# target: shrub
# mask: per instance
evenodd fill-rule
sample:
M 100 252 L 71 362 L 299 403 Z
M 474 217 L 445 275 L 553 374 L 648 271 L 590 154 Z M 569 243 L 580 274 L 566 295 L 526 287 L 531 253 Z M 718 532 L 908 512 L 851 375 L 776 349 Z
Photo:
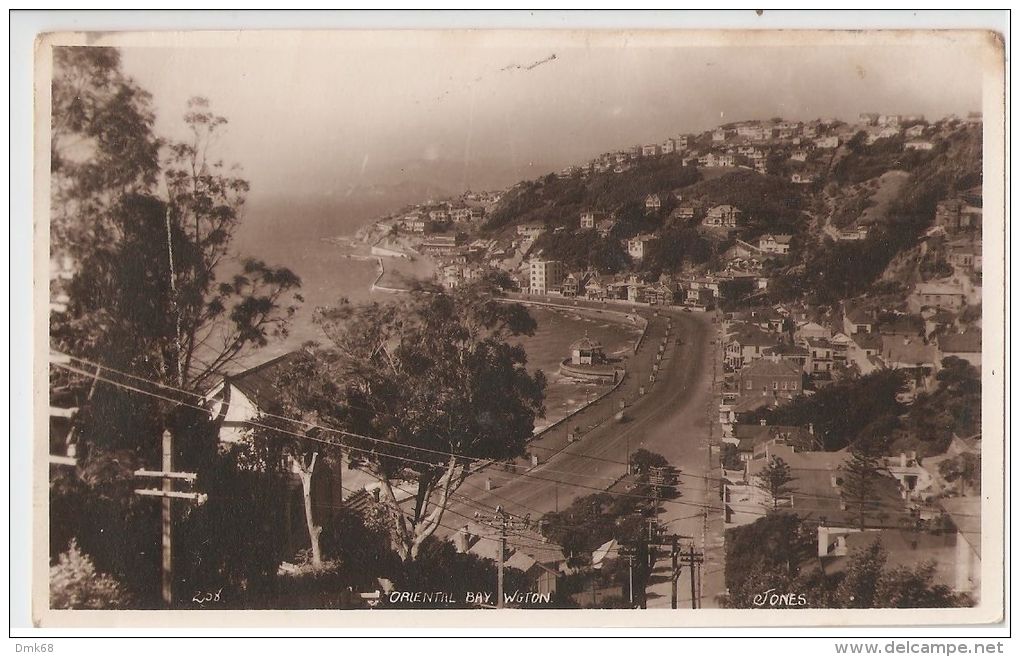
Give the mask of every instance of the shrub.
M 114 609 L 123 608 L 129 604 L 128 595 L 120 583 L 109 575 L 98 573 L 90 557 L 79 550 L 76 540 L 72 538 L 68 550 L 59 556 L 58 563 L 50 568 L 50 607 L 54 609 Z

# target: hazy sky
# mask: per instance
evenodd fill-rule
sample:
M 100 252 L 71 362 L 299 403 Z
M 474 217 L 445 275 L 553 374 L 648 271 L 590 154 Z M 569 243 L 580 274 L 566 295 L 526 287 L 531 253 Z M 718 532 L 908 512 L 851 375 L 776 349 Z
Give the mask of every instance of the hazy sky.
M 777 116 L 801 120 L 821 117 L 853 118 L 860 112 L 922 113 L 930 117 L 981 109 L 981 76 L 975 44 L 902 45 L 763 47 L 685 45 L 683 38 L 668 46 L 635 37 L 609 43 L 573 36 L 498 40 L 476 32 L 449 38 L 394 34 L 375 39 L 338 34 L 316 39 L 296 38 L 284 43 L 250 41 L 231 47 L 124 47 L 123 68 L 154 95 L 160 133 L 169 134 L 180 129 L 180 117 L 188 96 L 204 95 L 231 123 L 220 144 L 226 157 L 242 164 L 255 193 L 282 196 L 321 193 L 324 189 L 393 181 L 400 162 L 423 160 L 462 166 L 468 185 L 473 167 L 505 166 L 528 178 L 611 149 L 701 130 L 722 122 Z

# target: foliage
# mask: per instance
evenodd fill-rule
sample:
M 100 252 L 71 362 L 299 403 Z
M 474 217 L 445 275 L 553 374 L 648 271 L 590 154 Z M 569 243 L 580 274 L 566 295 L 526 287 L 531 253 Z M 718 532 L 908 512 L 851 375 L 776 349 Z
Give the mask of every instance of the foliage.
M 744 214 L 744 227 L 741 236 L 751 242 L 763 233 L 798 234 L 803 228 L 802 212 L 803 206 L 802 190 L 785 179 L 771 176 L 764 176 L 748 171 L 739 171 L 716 178 L 699 182 L 685 190 L 685 197 L 695 199 L 702 199 L 711 205 L 726 204 L 739 208 Z
M 110 575 L 97 572 L 94 563 L 88 555 L 81 552 L 76 541 L 72 539 L 66 552 L 59 556 L 57 564 L 51 566 L 49 575 L 50 595 L 50 607 L 54 609 L 116 609 L 126 607 L 130 602 L 130 597 L 122 585 Z
M 789 485 L 794 481 L 789 467 L 783 459 L 773 456 L 760 473 L 755 476 L 757 486 L 768 494 L 770 501 L 770 513 L 778 510 L 780 503 L 795 488 Z
M 365 469 L 381 482 L 384 499 L 394 517 L 397 550 L 403 560 L 414 560 L 423 542 L 437 530 L 450 497 L 469 474 L 468 466 L 477 459 L 508 460 L 522 455 L 536 420 L 543 412 L 544 376 L 527 372 L 524 347 L 507 341 L 515 336 L 533 333 L 537 325 L 522 305 L 501 303 L 494 288 L 479 283 L 448 291 L 425 283 L 392 302 L 356 305 L 345 302 L 336 307 L 320 309 L 316 317 L 330 344 L 294 360 L 277 380 L 288 418 L 300 415 L 312 422 L 345 431 L 344 445 L 365 462 Z M 397 502 L 392 486 L 399 481 L 410 482 L 417 490 L 410 519 Z
M 981 432 L 981 379 L 977 369 L 964 360 L 956 357 L 948 357 L 942 361 L 942 368 L 936 376 L 939 385 L 932 393 L 919 393 L 908 413 L 907 422 L 920 439 L 932 445 L 939 445 L 941 449 L 931 453 L 939 453 L 945 449 L 952 435 L 969 436 Z
M 619 174 L 606 172 L 586 178 L 573 177 L 561 179 L 551 175 L 541 179 L 524 182 L 507 193 L 486 220 L 485 230 L 493 231 L 511 225 L 536 221 L 554 227 L 576 228 L 580 213 L 590 208 L 616 212 L 620 219 L 628 208 L 639 208 L 643 214 L 643 201 L 648 194 L 657 193 L 667 198 L 671 190 L 685 187 L 699 180 L 700 175 L 695 168 L 682 166 L 680 158 L 674 154 L 640 160 L 630 169 Z M 669 212 L 664 205 L 663 214 Z
M 627 268 L 630 263 L 630 259 L 622 247 L 620 240 L 613 238 L 603 239 L 596 231 L 570 232 L 561 232 L 557 233 L 549 231 L 539 236 L 535 241 L 534 250 L 542 253 L 543 257 L 564 262 L 569 270 L 581 270 L 593 268 L 602 273 L 617 273 Z
M 981 486 L 981 458 L 979 454 L 965 452 L 955 457 L 942 461 L 939 465 L 939 472 L 950 483 L 960 481 L 965 493 L 980 494 Z
M 729 605 L 736 607 L 751 607 L 754 596 L 770 588 L 787 589 L 786 585 L 797 578 L 802 564 L 816 553 L 816 538 L 813 528 L 804 524 L 794 514 L 779 512 L 766 515 L 750 524 L 726 530 L 725 584 L 730 593 Z
M 864 532 L 867 512 L 877 507 L 876 495 L 882 470 L 878 457 L 862 448 L 851 449 L 851 457 L 840 466 L 842 474 L 840 487 L 842 497 L 847 503 L 848 509 L 851 505 L 856 513 L 859 529 Z
M 773 410 L 763 410 L 754 415 L 754 420 L 765 419 L 771 425 L 807 426 L 811 423 L 827 451 L 836 451 L 853 443 L 862 432 L 861 418 L 879 418 L 901 415 L 904 406 L 895 398 L 904 388 L 903 374 L 894 370 L 881 370 L 862 377 L 837 381 L 810 396 L 799 397 Z
M 973 602 L 966 596 L 954 594 L 948 586 L 933 583 L 935 568 L 932 562 L 923 563 L 912 569 L 901 567 L 886 570 L 887 554 L 877 539 L 869 547 L 856 551 L 851 555 L 845 572 L 828 605 L 835 608 L 940 608 L 969 606 Z
M 693 227 L 670 227 L 660 232 L 657 239 L 649 244 L 648 251 L 644 258 L 638 263 L 638 270 L 647 274 L 647 279 L 656 280 L 662 273 L 673 274 L 680 272 L 684 264 L 703 264 L 708 261 L 712 254 L 711 244 Z
M 158 383 L 155 387 L 104 369 L 104 376 L 165 397 L 165 401 L 127 391 L 84 376 L 58 374 L 50 380 L 52 402 L 81 408 L 71 425 L 81 469 L 54 474 L 50 490 L 51 556 L 60 553 L 73 535 L 99 568 L 118 578 L 139 606 L 155 605 L 159 595 L 159 513 L 155 500 L 135 495 L 134 469 L 158 465 L 160 436 L 168 428 L 175 436 L 174 466 L 199 473 L 199 480 L 214 487 L 216 437 L 207 417 L 203 421 L 174 402 L 186 398 L 174 388 L 203 392 L 236 356 L 285 332 L 299 280 L 291 272 L 253 260 L 230 261 L 231 234 L 240 221 L 247 184 L 211 157 L 210 143 L 225 120 L 211 113 L 203 100 L 190 103 L 184 120 L 193 135 L 189 143 L 166 143 L 154 134 L 150 96 L 122 73 L 117 50 L 90 47 L 54 49 L 51 227 L 54 257 L 70 267 L 71 280 L 55 282 L 68 296 L 67 311 L 51 314 L 52 347 Z M 222 553 L 209 553 L 207 563 L 221 563 L 229 580 L 249 565 L 223 559 Z M 177 504 L 175 521 L 187 521 L 189 506 Z M 253 558 L 252 568 L 273 567 Z M 217 277 L 232 268 L 229 282 Z M 242 523 L 246 516 L 226 514 Z M 234 492 L 216 491 L 222 498 Z

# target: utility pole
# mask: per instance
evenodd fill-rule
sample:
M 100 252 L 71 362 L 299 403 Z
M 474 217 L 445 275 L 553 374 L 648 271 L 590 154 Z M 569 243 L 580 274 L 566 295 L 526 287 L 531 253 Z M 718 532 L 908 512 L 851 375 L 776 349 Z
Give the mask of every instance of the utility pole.
M 173 448 L 172 433 L 166 429 L 162 435 L 162 448 L 161 471 L 152 471 L 143 469 L 135 471 L 134 476 L 144 478 L 160 478 L 162 482 L 161 489 L 135 489 L 136 494 L 161 498 L 162 516 L 162 582 L 161 589 L 163 602 L 169 608 L 173 603 L 172 546 L 172 510 L 171 503 L 173 499 L 186 499 L 201 505 L 209 498 L 206 494 L 173 491 L 173 480 L 177 479 L 186 481 L 193 484 L 197 476 L 195 473 L 173 471 Z
M 497 595 L 496 609 L 504 609 L 504 575 L 507 539 L 508 535 L 528 528 L 530 524 L 530 513 L 523 518 L 507 513 L 500 504 L 492 516 L 484 516 L 476 512 L 474 517 L 484 524 L 496 528 L 499 532 Z

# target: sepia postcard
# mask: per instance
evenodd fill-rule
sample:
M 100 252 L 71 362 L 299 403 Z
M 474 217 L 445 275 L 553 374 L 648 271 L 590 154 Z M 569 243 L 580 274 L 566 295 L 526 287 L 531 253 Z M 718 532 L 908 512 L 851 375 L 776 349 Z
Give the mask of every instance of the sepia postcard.
M 1005 58 L 1002 35 L 980 30 L 489 30 L 49 32 L 35 41 L 34 386 L 32 620 L 38 627 L 751 626 L 967 625 L 999 622 L 1004 616 Z

